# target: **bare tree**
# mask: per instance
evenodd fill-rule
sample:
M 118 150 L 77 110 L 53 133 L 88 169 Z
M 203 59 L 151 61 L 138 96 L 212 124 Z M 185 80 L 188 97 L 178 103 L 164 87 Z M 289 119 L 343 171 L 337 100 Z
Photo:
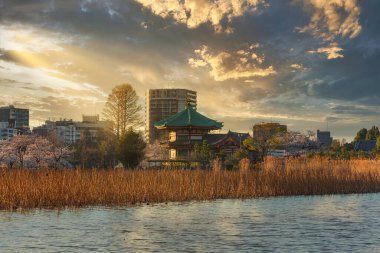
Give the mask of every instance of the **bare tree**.
M 104 118 L 114 123 L 113 124 L 114 130 L 118 138 L 126 133 L 129 127 L 136 128 L 141 126 L 142 122 L 140 112 L 142 107 L 138 103 L 138 97 L 133 87 L 129 84 L 122 84 L 114 87 L 112 91 L 109 95 L 103 111 Z

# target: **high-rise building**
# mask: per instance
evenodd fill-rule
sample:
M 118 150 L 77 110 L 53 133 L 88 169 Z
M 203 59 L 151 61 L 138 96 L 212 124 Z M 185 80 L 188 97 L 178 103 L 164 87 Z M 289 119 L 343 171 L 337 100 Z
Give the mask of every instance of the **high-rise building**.
M 195 110 L 197 106 L 197 92 L 185 89 L 151 89 L 146 92 L 146 100 L 145 123 L 146 139 L 149 143 L 153 143 L 155 140 L 159 140 L 165 138 L 168 133 L 165 131 L 159 131 L 154 127 L 154 123 L 174 115 L 181 111 L 185 109 L 187 104 L 190 104 Z
M 29 109 L 27 109 L 17 108 L 12 105 L 4 107 L 0 107 L 0 122 L 9 122 L 10 125 L 14 125 L 13 127 L 17 129 L 22 129 L 29 128 Z
M 326 149 L 330 147 L 333 141 L 333 138 L 331 136 L 330 131 L 323 131 L 317 130 L 317 141 L 322 149 Z

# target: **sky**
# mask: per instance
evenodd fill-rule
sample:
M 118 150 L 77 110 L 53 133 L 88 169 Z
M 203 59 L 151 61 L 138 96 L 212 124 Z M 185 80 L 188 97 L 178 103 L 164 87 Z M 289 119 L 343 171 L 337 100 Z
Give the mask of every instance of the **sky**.
M 36 126 L 48 119 L 70 118 L 80 120 L 82 114 L 101 114 L 107 96 L 114 86 L 124 83 L 131 83 L 137 92 L 143 106 L 146 89 L 165 88 L 185 88 L 198 91 L 198 111 L 211 118 L 224 122 L 224 130 L 247 132 L 251 130 L 253 124 L 263 122 L 280 122 L 293 131 L 330 130 L 334 138 L 345 138 L 350 141 L 360 128 L 380 124 L 380 11 L 380 1 L 374 0 L 155 0 L 0 0 L 0 105 L 12 104 L 30 109 L 31 125 Z

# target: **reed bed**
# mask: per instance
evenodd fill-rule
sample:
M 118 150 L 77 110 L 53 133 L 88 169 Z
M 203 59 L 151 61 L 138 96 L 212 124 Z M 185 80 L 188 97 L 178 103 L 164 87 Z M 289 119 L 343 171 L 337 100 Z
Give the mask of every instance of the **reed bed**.
M 294 195 L 315 195 L 380 192 L 380 160 L 331 160 L 315 158 L 311 160 L 301 159 L 289 159 L 283 160 L 270 158 L 264 161 L 260 169 L 248 169 L 247 164 L 241 164 L 241 169 L 236 171 L 216 170 L 207 171 L 201 170 L 99 170 L 6 170 L 0 171 L 0 209 L 5 210 L 40 208 L 59 208 L 92 206 L 96 205 L 109 206 L 116 206 L 131 205 L 141 203 L 153 203 L 175 201 L 208 200 L 227 198 L 247 198 Z

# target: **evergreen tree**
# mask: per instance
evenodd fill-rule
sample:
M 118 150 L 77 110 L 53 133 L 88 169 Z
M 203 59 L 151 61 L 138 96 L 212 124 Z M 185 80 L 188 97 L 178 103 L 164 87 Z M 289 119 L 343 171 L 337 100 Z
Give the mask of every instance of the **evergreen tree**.
M 127 168 L 134 168 L 139 165 L 144 158 L 146 144 L 141 135 L 137 132 L 133 131 L 133 129 L 129 128 L 126 133 L 122 135 L 118 143 L 117 152 L 117 156 L 120 162 Z
M 202 161 L 207 162 L 211 160 L 212 153 L 211 152 L 211 148 L 207 141 L 205 140 L 204 139 L 200 148 L 200 156 L 202 160 Z
M 365 138 L 367 140 L 376 140 L 380 135 L 380 133 L 378 127 L 374 126 L 372 126 L 372 128 L 368 130 Z
M 355 143 L 356 142 L 360 140 L 365 140 L 366 138 L 367 132 L 368 132 L 366 128 L 361 128 L 363 129 L 360 129 L 357 133 L 355 138 L 354 139 Z

